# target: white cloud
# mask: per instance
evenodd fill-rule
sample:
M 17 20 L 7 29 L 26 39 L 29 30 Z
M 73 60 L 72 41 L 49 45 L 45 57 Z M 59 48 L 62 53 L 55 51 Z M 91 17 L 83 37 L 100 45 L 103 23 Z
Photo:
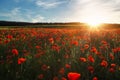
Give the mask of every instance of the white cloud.
M 24 14 L 21 10 L 21 8 L 15 8 L 10 11 L 11 12 L 5 13 L 0 13 L 0 16 L 5 17 L 10 20 L 13 21 L 21 21 L 24 22 L 22 21 L 29 22 L 43 22 L 45 18 L 39 14 L 37 14 L 33 12 L 26 9 L 24 10 Z
M 34 16 L 36 17 L 31 18 L 31 21 L 34 22 L 43 22 L 44 21 L 44 17 L 39 15 Z
M 68 2 L 67 4 L 68 0 L 26 0 L 29 2 L 31 1 L 32 2 L 36 5 L 41 8 L 47 9 L 52 8 L 56 8 L 57 10 L 57 7 L 61 5 L 62 7 L 62 4 L 67 3 L 64 5 L 67 5 L 67 8 L 63 9 L 63 11 L 61 10 L 62 11 L 58 13 L 57 11 L 54 15 L 54 16 L 50 14 L 45 13 L 47 14 L 44 14 L 44 10 L 43 13 L 41 9 L 41 11 L 31 11 L 26 9 L 27 10 L 20 8 L 15 8 L 9 12 L 5 13 L 6 12 L 0 12 L 0 16 L 7 18 L 10 20 L 18 21 L 22 21 L 37 22 L 62 22 L 66 21 L 64 22 L 75 21 L 83 21 L 87 18 L 93 18 L 93 16 L 97 16 L 98 18 L 102 18 L 100 19 L 104 21 L 102 22 L 120 22 L 120 0 L 69 0 L 69 4 Z M 38 14 L 41 12 L 43 15 L 45 15 L 47 16 L 46 17 L 42 16 L 41 14 Z M 17 1 L 23 1 L 21 0 L 14 0 Z M 45 18 L 48 17 L 48 16 L 49 15 L 49 17 L 50 18 Z M 46 11 L 47 13 L 47 10 Z
M 120 19 L 118 19 L 118 16 L 120 16 L 120 7 L 119 3 L 120 5 L 120 0 L 71 0 L 71 2 L 69 4 L 71 8 L 72 9 L 68 11 L 70 12 L 66 14 L 68 18 L 73 19 L 70 21 L 82 21 L 84 22 L 86 18 L 91 18 L 91 19 L 95 17 L 93 16 L 99 17 L 97 18 L 101 18 L 102 22 L 116 22 L 114 21 L 120 22 Z
M 24 0 L 13 0 L 17 3 L 19 3 L 21 1 L 26 1 Z M 25 0 L 29 2 L 35 1 L 33 0 Z
M 37 6 L 42 7 L 46 9 L 50 8 L 54 8 L 63 3 L 65 2 L 63 1 L 47 1 L 37 0 L 36 3 Z
M 3 16 L 13 21 L 24 21 L 25 20 L 24 17 L 22 17 L 20 10 L 20 8 L 15 8 L 10 11 L 11 12 L 5 13 L 0 13 L 0 16 Z

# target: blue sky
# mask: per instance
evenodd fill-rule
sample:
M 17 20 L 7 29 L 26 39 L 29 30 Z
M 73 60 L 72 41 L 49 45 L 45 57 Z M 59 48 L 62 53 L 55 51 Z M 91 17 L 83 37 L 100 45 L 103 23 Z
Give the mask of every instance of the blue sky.
M 83 22 L 96 21 L 108 23 L 120 23 L 120 0 L 1 0 L 0 3 L 0 20 L 18 21 L 33 22 L 77 22 Z

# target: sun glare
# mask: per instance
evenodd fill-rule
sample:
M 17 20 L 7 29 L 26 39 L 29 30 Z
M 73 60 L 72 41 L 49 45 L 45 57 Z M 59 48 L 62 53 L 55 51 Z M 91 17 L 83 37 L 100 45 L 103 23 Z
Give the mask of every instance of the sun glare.
M 92 19 L 87 19 L 85 22 L 86 24 L 92 28 L 96 28 L 100 26 L 102 23 L 99 19 L 95 18 L 97 19 L 90 18 Z
M 85 22 L 91 27 L 98 27 L 101 23 L 102 22 L 94 21 L 88 21 L 90 22 Z
M 84 22 L 90 27 L 92 28 L 96 28 L 100 26 L 104 21 L 104 18 L 101 17 L 97 15 L 92 15 L 90 16 L 86 16 L 88 17 L 84 18 Z

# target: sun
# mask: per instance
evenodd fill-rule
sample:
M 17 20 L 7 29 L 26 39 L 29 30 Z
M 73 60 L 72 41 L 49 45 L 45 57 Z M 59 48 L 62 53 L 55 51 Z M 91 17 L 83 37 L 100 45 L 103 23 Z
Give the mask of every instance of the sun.
M 86 16 L 88 17 L 84 18 L 84 21 L 89 27 L 94 28 L 100 27 L 100 25 L 104 22 L 104 18 L 101 17 L 97 15 L 92 15 L 90 16 Z
M 102 23 L 98 21 L 87 21 L 89 22 L 85 22 L 91 27 L 97 27 L 101 25 Z
M 90 19 L 86 19 L 85 23 L 90 27 L 92 28 L 96 28 L 100 26 L 102 23 L 102 21 L 98 18 L 88 18 Z

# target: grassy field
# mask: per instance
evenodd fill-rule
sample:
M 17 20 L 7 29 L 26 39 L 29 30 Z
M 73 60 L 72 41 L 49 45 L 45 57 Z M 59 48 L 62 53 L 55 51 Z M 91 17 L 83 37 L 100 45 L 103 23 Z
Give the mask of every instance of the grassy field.
M 0 80 L 120 80 L 120 28 L 114 29 L 105 29 L 100 28 L 98 29 L 80 28 L 76 28 L 72 27 L 74 28 L 0 28 Z

